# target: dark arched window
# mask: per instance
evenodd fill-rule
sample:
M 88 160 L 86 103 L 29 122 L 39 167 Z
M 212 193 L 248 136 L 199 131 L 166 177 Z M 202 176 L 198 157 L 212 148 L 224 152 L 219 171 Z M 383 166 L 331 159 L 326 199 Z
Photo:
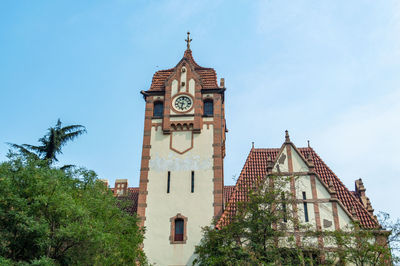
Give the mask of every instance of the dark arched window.
M 174 241 L 183 241 L 184 231 L 184 220 L 180 218 L 176 218 L 178 219 L 175 219 L 175 228 Z
M 207 100 L 204 100 L 204 116 L 213 116 L 213 100 L 209 99 L 205 99 Z
M 163 102 L 157 101 L 159 102 L 155 102 L 154 105 L 153 113 L 153 117 L 162 117 L 163 115 Z

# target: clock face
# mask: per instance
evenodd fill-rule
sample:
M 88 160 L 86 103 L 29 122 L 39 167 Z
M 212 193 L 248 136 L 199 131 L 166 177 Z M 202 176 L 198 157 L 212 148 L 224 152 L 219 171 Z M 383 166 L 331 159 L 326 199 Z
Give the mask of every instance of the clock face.
M 189 97 L 184 95 L 176 98 L 174 104 L 175 109 L 179 111 L 186 111 L 190 109 L 192 105 L 192 99 Z

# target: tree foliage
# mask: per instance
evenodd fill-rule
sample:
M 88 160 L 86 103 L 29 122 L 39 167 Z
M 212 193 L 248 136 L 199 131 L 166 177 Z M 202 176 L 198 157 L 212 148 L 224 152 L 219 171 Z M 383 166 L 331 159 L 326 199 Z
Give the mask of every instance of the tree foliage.
M 289 178 L 270 176 L 267 183 L 261 185 L 256 188 L 248 190 L 248 201 L 238 203 L 236 215 L 232 219 L 229 224 L 222 226 L 215 230 L 216 223 L 211 226 L 203 228 L 204 236 L 200 244 L 196 248 L 195 252 L 198 256 L 194 263 L 201 265 L 264 265 L 272 264 L 297 265 L 305 262 L 309 258 L 305 258 L 301 249 L 296 244 L 296 240 L 293 234 L 289 235 L 287 233 L 295 228 L 299 229 L 301 225 L 295 217 L 291 215 L 295 201 L 294 197 L 287 188 L 287 184 L 290 182 Z
M 399 248 L 399 242 L 400 222 L 391 221 L 388 213 L 380 213 L 378 217 L 382 228 L 378 229 L 361 229 L 359 222 L 355 221 L 351 223 L 343 229 L 330 232 L 328 231 L 317 233 L 323 235 L 326 242 L 336 247 L 336 252 L 331 252 L 326 254 L 330 261 L 340 261 L 343 263 L 349 263 L 357 266 L 372 265 L 388 265 L 393 264 L 397 265 L 400 261 L 397 255 Z
M 203 238 L 201 242 L 196 248 L 197 257 L 194 264 L 203 265 L 335 265 L 346 265 L 350 263 L 354 265 L 387 265 L 398 261 L 397 257 L 391 252 L 399 247 L 400 222 L 389 222 L 388 215 L 383 215 L 381 222 L 382 228 L 373 230 L 361 229 L 359 223 L 355 222 L 342 230 L 334 231 L 317 231 L 310 225 L 301 224 L 294 210 L 298 202 L 293 194 L 289 192 L 290 183 L 294 184 L 294 178 L 270 176 L 253 188 L 238 188 L 242 189 L 248 189 L 248 199 L 238 203 L 236 214 L 231 218 L 229 223 L 223 226 L 215 222 L 210 226 L 203 228 Z M 322 238 L 328 246 L 336 248 L 327 250 L 320 250 L 318 243 L 318 238 Z
M 24 158 L 20 156 L 10 155 L 10 161 L 0 163 L 0 265 L 23 265 L 27 264 L 36 265 L 133 265 L 137 263 L 145 264 L 146 260 L 140 247 L 143 240 L 143 231 L 137 226 L 138 218 L 129 215 L 118 207 L 117 201 L 103 183 L 97 180 L 95 172 L 82 169 L 64 171 L 59 169 L 52 168 L 44 161 L 29 157 Z
M 27 156 L 33 157 L 37 159 L 41 159 L 46 161 L 50 164 L 58 160 L 56 156 L 59 154 L 62 154 L 62 147 L 68 142 L 73 140 L 87 131 L 83 125 L 70 125 L 62 127 L 62 123 L 59 118 L 57 122 L 54 127 L 50 127 L 46 135 L 39 139 L 39 141 L 42 144 L 38 146 L 27 144 L 23 144 L 21 145 L 9 143 L 11 147 L 18 150 L 22 155 Z M 63 167 L 68 168 L 69 164 Z

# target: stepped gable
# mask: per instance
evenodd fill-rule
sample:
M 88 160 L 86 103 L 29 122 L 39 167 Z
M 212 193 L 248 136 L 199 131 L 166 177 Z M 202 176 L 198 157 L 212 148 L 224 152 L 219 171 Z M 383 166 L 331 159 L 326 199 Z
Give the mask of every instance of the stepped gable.
M 279 152 L 279 148 L 265 149 L 253 148 L 250 152 L 233 191 L 230 196 L 223 214 L 217 224 L 217 227 L 223 226 L 229 223 L 229 222 L 236 212 L 238 202 L 249 200 L 247 194 L 248 188 L 252 187 L 256 180 L 260 177 L 265 178 L 267 171 L 267 158 L 269 157 L 274 161 Z M 331 180 L 336 191 L 338 199 L 350 214 L 352 212 L 353 207 L 356 213 L 362 227 L 367 228 L 378 228 L 380 227 L 376 220 L 372 217 L 352 192 L 348 190 L 345 186 L 329 167 L 324 162 L 312 148 L 308 147 L 309 148 L 297 148 L 304 158 L 306 158 L 311 154 L 315 168 L 315 172 L 327 186 Z
M 192 51 L 189 49 L 187 49 L 184 54 L 183 58 L 180 61 L 175 67 L 170 69 L 157 71 L 153 76 L 152 81 L 151 88 L 147 91 L 164 91 L 166 82 L 171 75 L 175 72 L 177 66 L 184 60 L 189 62 L 193 67 L 196 73 L 199 74 L 203 89 L 213 89 L 218 88 L 217 78 L 216 71 L 212 68 L 205 68 L 198 65 L 195 61 L 192 55 Z

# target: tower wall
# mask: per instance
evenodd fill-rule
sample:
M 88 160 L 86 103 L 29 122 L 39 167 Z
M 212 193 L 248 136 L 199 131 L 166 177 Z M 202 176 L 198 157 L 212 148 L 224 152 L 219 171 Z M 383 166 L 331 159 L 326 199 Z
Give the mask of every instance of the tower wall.
M 188 135 L 193 135 L 193 148 L 185 153 L 180 154 L 170 149 L 172 134 L 166 135 L 162 133 L 161 127 L 153 127 L 151 131 L 151 143 L 149 181 L 147 185 L 148 190 L 147 201 L 146 219 L 145 223 L 146 229 L 146 238 L 144 242 L 144 250 L 151 262 L 160 265 L 180 265 L 191 264 L 194 247 L 199 243 L 202 236 L 200 227 L 211 224 L 214 212 L 213 199 L 213 126 L 203 125 L 202 134 L 197 134 L 187 131 Z M 187 229 L 185 243 L 181 244 L 173 244 L 171 228 L 171 218 L 178 214 L 187 217 Z M 194 171 L 194 191 L 191 193 L 191 179 L 192 171 Z M 168 170 L 170 174 L 170 190 L 167 194 Z

